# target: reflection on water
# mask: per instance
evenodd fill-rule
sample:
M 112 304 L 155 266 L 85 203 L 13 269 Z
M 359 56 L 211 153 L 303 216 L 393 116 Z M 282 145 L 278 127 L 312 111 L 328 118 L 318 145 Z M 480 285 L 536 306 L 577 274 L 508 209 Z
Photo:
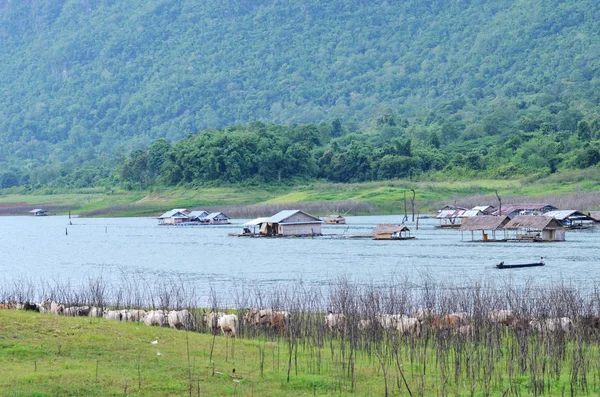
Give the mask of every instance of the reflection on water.
M 398 241 L 376 241 L 368 239 L 342 239 L 308 238 L 273 239 L 228 237 L 227 233 L 240 231 L 244 219 L 227 226 L 170 227 L 157 225 L 156 219 L 140 218 L 73 219 L 70 227 L 66 217 L 46 217 L 2 217 L 0 224 L 0 267 L 3 283 L 18 279 L 48 279 L 76 281 L 99 276 L 117 281 L 123 275 L 142 275 L 147 280 L 168 276 L 197 282 L 201 291 L 220 284 L 242 283 L 249 288 L 301 281 L 309 284 L 322 285 L 343 276 L 356 282 L 375 283 L 389 282 L 392 277 L 406 278 L 417 285 L 426 278 L 458 286 L 480 281 L 500 283 L 511 278 L 514 283 L 534 279 L 537 283 L 569 282 L 581 287 L 590 287 L 600 281 L 598 266 L 600 262 L 600 229 L 569 231 L 565 243 L 470 243 L 471 233 L 465 233 L 463 242 L 459 231 L 435 229 L 435 219 L 419 219 L 419 231 L 409 222 L 414 240 Z M 322 226 L 325 234 L 368 234 L 377 223 L 400 223 L 403 216 L 348 217 L 346 225 Z M 542 256 L 546 258 L 546 267 L 499 270 L 494 267 L 498 262 L 517 263 L 536 261 Z

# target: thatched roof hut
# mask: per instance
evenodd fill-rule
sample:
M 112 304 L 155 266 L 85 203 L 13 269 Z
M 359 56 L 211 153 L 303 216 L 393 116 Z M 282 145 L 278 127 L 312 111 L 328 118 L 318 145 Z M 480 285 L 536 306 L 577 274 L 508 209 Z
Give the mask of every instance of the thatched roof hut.
M 472 241 L 475 241 L 475 231 L 482 231 L 482 241 L 496 241 L 496 231 L 500 230 L 504 230 L 504 226 L 511 220 L 506 216 L 476 216 L 478 217 L 465 218 L 462 223 L 459 229 L 461 232 L 470 231 L 472 236 Z M 506 233 L 503 233 L 503 239 L 506 239 Z
M 325 223 L 330 224 L 345 224 L 346 222 L 346 218 L 340 215 L 330 215 L 324 218 Z
M 511 219 L 506 216 L 478 216 L 464 219 L 459 229 L 461 231 L 497 230 L 501 230 L 505 228 L 504 227 Z
M 505 229 L 517 232 L 513 239 L 518 240 L 547 241 L 565 241 L 565 229 L 561 223 L 555 218 L 547 216 L 524 215 L 520 215 L 515 217 L 505 225 Z
M 410 230 L 407 226 L 400 224 L 380 224 L 374 228 L 372 232 L 374 239 L 379 240 L 392 240 L 411 239 L 415 237 L 410 236 Z

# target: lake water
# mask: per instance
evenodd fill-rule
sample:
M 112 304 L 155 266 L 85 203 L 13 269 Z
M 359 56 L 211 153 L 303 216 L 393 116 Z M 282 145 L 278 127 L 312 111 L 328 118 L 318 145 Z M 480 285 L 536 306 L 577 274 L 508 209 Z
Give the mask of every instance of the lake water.
M 156 218 L 113 218 L 97 219 L 73 218 L 71 226 L 66 216 L 42 217 L 0 217 L 0 283 L 10 283 L 16 280 L 55 280 L 77 282 L 87 278 L 100 276 L 116 282 L 124 275 L 139 275 L 150 281 L 166 277 L 179 278 L 194 283 L 203 294 L 212 287 L 234 284 L 262 288 L 273 284 L 280 285 L 301 280 L 306 284 L 325 285 L 343 276 L 359 283 L 387 283 L 395 277 L 408 279 L 417 285 L 426 278 L 453 285 L 471 285 L 476 281 L 500 283 L 509 279 L 516 283 L 533 280 L 538 283 L 568 282 L 584 289 L 600 283 L 600 228 L 567 232 L 565 243 L 471 243 L 471 233 L 465 233 L 463 242 L 459 231 L 435 229 L 436 219 L 420 219 L 418 231 L 413 223 L 408 225 L 416 239 L 403 241 L 378 241 L 367 239 L 288 238 L 278 239 L 229 237 L 228 233 L 241 231 L 244 220 L 233 220 L 233 225 L 182 227 L 158 226 Z M 403 216 L 382 216 L 347 217 L 347 225 L 323 226 L 324 234 L 369 234 L 374 226 L 381 223 L 400 223 Z M 494 267 L 497 262 L 514 263 L 533 262 L 546 257 L 546 267 L 499 270 Z

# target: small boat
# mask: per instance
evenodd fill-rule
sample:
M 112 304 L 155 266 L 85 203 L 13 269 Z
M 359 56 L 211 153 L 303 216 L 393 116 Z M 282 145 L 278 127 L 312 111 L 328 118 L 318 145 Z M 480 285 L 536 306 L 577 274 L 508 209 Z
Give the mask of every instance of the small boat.
M 503 261 L 496 265 L 496 268 L 500 269 L 519 268 L 529 267 L 544 266 L 545 264 L 543 256 L 539 262 L 530 263 L 518 264 L 505 264 L 504 261 Z

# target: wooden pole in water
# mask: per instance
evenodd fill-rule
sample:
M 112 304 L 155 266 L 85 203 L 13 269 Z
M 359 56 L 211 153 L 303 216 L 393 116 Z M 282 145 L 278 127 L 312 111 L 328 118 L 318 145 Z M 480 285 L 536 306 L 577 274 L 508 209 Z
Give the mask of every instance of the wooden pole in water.
M 404 216 L 402 224 L 408 220 L 407 211 L 406 195 L 406 191 L 404 191 Z
M 65 235 L 68 235 L 68 230 L 69 229 L 65 228 Z
M 498 215 L 501 216 L 502 216 L 501 199 L 499 195 L 498 194 L 497 190 L 495 190 L 495 193 L 498 199 L 499 203 L 499 210 Z
M 412 218 L 412 222 L 416 221 L 415 220 L 415 209 L 414 202 L 416 194 L 414 189 L 411 189 L 413 196 L 411 200 L 411 204 Z

